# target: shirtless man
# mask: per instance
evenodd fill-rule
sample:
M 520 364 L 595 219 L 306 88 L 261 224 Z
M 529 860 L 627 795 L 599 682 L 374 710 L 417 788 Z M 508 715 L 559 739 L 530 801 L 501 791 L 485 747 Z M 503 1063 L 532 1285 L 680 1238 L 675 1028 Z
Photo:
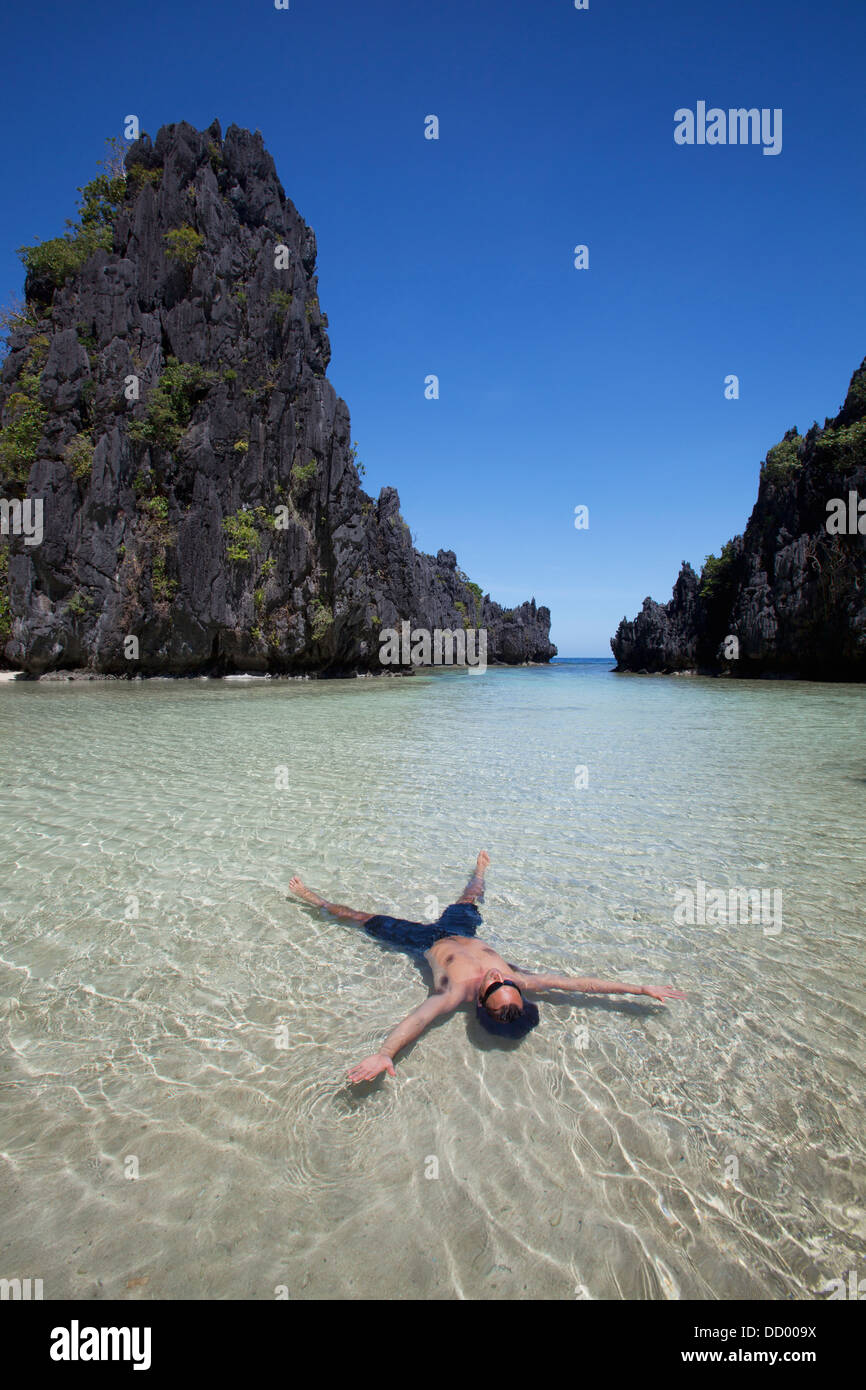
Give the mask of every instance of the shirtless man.
M 415 954 L 423 953 L 432 968 L 434 988 L 430 996 L 391 1031 L 378 1052 L 364 1059 L 348 1073 L 349 1082 L 371 1081 L 383 1071 L 395 1076 L 393 1060 L 399 1050 L 417 1038 L 436 1018 L 456 1010 L 460 1005 L 475 1001 L 478 1020 L 491 1031 L 508 1036 L 520 1036 L 538 1023 L 538 1008 L 524 998 L 526 991 L 564 990 L 592 993 L 641 995 L 660 1001 L 685 999 L 683 992 L 667 986 L 647 987 L 551 973 L 532 973 L 505 962 L 497 952 L 474 935 L 482 919 L 475 902 L 483 896 L 484 874 L 490 860 L 485 850 L 478 854 L 475 872 L 459 899 L 446 909 L 435 924 L 415 923 L 359 911 L 328 902 L 305 886 L 299 877 L 292 877 L 289 887 L 296 895 L 341 919 L 360 923 L 370 935 Z

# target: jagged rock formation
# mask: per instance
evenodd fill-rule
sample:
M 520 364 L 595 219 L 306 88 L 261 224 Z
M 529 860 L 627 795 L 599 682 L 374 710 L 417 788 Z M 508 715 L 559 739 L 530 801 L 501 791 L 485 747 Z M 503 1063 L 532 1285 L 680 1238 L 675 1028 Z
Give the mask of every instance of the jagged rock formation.
M 866 504 L 857 522 L 858 501 L 866 501 L 866 359 L 853 375 L 843 408 L 835 418 L 813 426 L 803 438 L 793 428 L 767 455 L 761 470 L 758 497 L 744 534 L 725 545 L 720 557 L 709 556 L 700 577 L 684 562 L 669 603 L 662 606 L 648 598 L 634 621 L 622 620 L 611 643 L 619 671 L 676 672 L 689 670 L 738 676 L 772 675 L 828 680 L 865 680 L 866 669 Z M 844 530 L 838 527 L 844 503 Z
M 184 123 L 163 127 L 153 143 L 144 135 L 125 155 L 126 175 L 101 177 L 83 191 L 81 218 L 74 231 L 27 253 L 26 303 L 0 374 L 0 495 L 44 499 L 44 540 L 32 548 L 15 536 L 8 547 L 8 610 L 0 606 L 0 644 L 6 663 L 36 674 L 69 667 L 116 674 L 259 672 L 338 674 L 379 670 L 379 632 L 406 620 L 426 628 L 487 627 L 488 662 L 547 661 L 557 650 L 548 642 L 550 612 L 533 601 L 506 612 L 462 575 L 450 550 L 427 556 L 414 550 L 395 490 L 385 487 L 376 501 L 361 489 L 347 410 L 325 376 L 331 349 L 317 294 L 315 237 L 286 196 L 259 134 L 215 123 L 203 133 Z

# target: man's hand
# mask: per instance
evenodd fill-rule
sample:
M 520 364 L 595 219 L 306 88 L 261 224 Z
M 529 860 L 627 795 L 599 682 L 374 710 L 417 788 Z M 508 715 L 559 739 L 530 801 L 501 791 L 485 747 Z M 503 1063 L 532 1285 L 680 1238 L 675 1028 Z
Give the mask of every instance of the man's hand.
M 396 1076 L 393 1060 L 390 1055 L 380 1052 L 366 1058 L 348 1073 L 348 1080 L 353 1084 L 374 1079 L 379 1074 L 386 1071 L 392 1076 Z
M 659 987 L 643 987 L 643 994 L 649 997 L 657 1000 L 663 1002 L 669 999 L 680 1000 L 684 1000 L 686 997 L 685 993 L 672 987 L 663 986 Z

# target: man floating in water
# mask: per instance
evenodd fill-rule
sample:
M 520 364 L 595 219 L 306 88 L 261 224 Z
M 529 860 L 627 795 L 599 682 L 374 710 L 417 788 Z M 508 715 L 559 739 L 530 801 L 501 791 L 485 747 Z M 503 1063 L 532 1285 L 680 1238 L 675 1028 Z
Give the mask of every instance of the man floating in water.
M 398 1051 L 417 1038 L 435 1019 L 475 1000 L 478 1020 L 491 1031 L 509 1037 L 521 1037 L 538 1023 L 538 1007 L 524 998 L 527 991 L 561 990 L 588 993 L 641 995 L 660 1001 L 685 999 L 682 991 L 667 986 L 647 987 L 551 973 L 533 973 L 505 962 L 494 949 L 477 939 L 475 932 L 482 919 L 475 902 L 483 897 L 484 873 L 491 860 L 485 850 L 478 854 L 475 871 L 462 895 L 431 925 L 361 912 L 326 901 L 308 888 L 297 875 L 288 885 L 296 895 L 342 919 L 360 923 L 369 935 L 414 954 L 424 954 L 433 972 L 434 988 L 427 1000 L 412 1011 L 386 1038 L 380 1051 L 364 1059 L 347 1074 L 352 1083 L 372 1080 L 383 1071 L 395 1076 L 393 1061 Z

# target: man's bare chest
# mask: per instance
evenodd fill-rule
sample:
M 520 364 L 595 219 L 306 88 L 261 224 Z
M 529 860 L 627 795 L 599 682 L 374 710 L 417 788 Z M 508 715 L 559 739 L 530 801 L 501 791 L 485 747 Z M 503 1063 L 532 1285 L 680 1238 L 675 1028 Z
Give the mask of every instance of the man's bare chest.
M 507 970 L 507 965 L 493 948 L 478 940 L 455 937 L 446 937 L 437 942 L 425 953 L 433 971 L 435 986 L 439 989 L 452 987 L 479 981 L 487 971 L 494 969 Z

